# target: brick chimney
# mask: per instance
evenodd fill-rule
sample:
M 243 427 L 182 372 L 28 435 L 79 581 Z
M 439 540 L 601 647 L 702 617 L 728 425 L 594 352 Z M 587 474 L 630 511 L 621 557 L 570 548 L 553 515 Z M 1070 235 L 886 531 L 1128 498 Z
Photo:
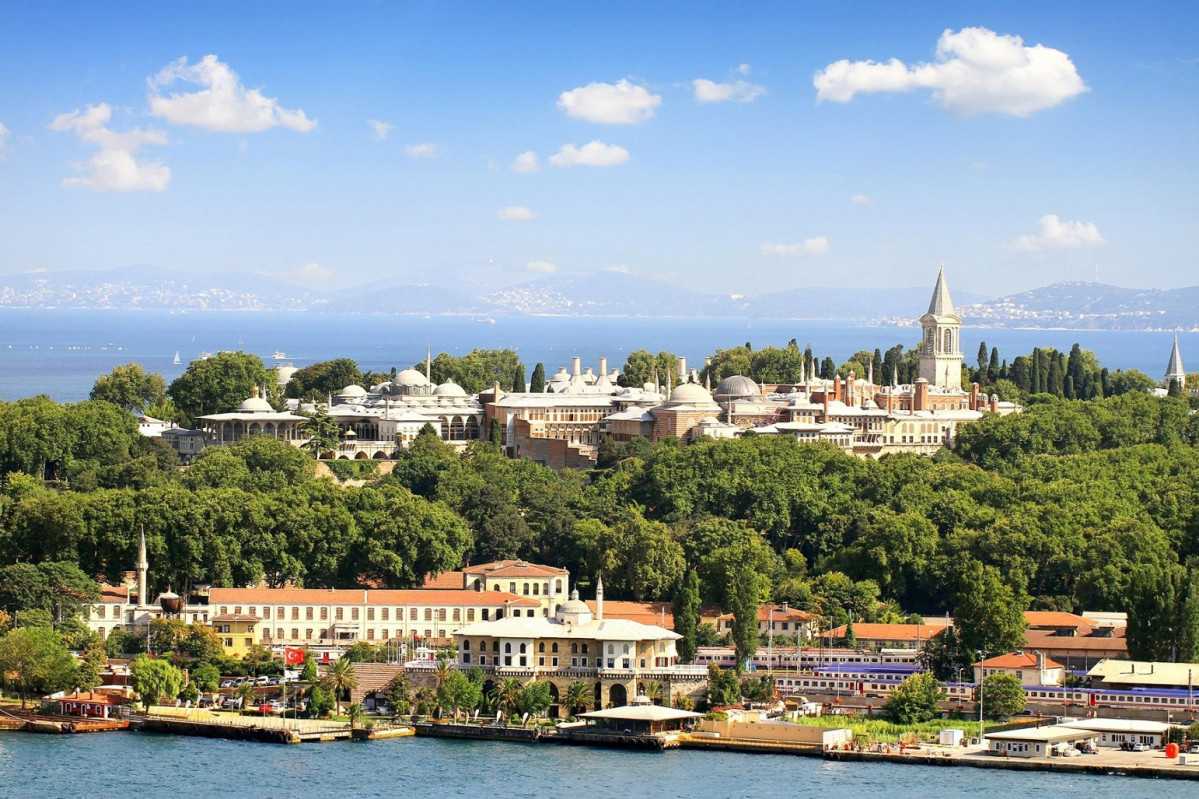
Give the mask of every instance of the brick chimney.
M 917 379 L 914 386 L 913 411 L 922 411 L 927 409 L 928 403 L 929 384 L 927 379 L 922 377 Z

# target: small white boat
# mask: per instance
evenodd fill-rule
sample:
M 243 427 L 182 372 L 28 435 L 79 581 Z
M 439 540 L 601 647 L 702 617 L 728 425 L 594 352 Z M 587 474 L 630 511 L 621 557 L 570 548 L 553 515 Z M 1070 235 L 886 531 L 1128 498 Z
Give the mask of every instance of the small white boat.
M 286 354 L 282 351 L 274 351 L 273 358 L 275 360 L 284 360 L 287 358 Z
M 179 351 L 176 351 L 172 363 L 174 365 L 181 365 L 181 360 Z

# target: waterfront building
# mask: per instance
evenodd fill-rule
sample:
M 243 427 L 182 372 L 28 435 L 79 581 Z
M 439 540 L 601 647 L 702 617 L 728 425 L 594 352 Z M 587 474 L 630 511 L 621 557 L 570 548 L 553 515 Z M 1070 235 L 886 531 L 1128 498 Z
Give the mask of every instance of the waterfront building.
M 1194 693 L 1199 675 L 1199 663 L 1172 663 L 1168 662 L 1106 659 L 1101 661 L 1087 672 L 1086 679 L 1092 688 L 1104 688 L 1120 691 L 1143 689 L 1171 689 L 1185 691 L 1190 695 Z M 1188 696 L 1188 704 L 1193 704 L 1192 696 Z
M 986 733 L 986 739 L 990 753 L 1010 757 L 1033 758 L 1054 756 L 1065 748 L 1074 748 L 1080 744 L 1096 746 L 1101 734 L 1090 730 L 1058 725 L 1020 729 Z
M 592 689 L 596 709 L 626 705 L 633 696 L 646 693 L 647 684 L 656 680 L 662 687 L 665 704 L 677 693 L 699 697 L 706 685 L 706 667 L 679 665 L 676 648 L 679 634 L 659 626 L 605 616 L 601 581 L 597 581 L 596 613 L 572 591 L 571 599 L 559 606 L 553 616 L 510 616 L 466 625 L 455 632 L 459 669 L 481 668 L 489 679 L 545 680 L 550 683 L 555 708 L 571 684 L 581 680 Z
M 504 560 L 470 566 L 454 571 L 427 578 L 422 588 L 433 590 L 463 590 L 503 592 L 536 601 L 542 606 L 542 615 L 553 615 L 559 605 L 569 597 L 569 571 L 562 568 L 516 560 Z
M 579 714 L 579 718 L 588 721 L 587 729 L 622 735 L 649 736 L 682 731 L 685 725 L 703 717 L 704 714 L 672 707 L 656 705 L 643 695 L 638 695 L 629 705 L 613 707 Z
M 259 637 L 255 630 L 263 619 L 255 615 L 236 613 L 221 613 L 210 618 L 209 626 L 221 642 L 226 657 L 242 659 L 257 642 Z
M 1106 747 L 1120 747 L 1125 744 L 1141 743 L 1158 749 L 1165 744 L 1171 725 L 1165 722 L 1148 720 L 1092 717 L 1063 722 L 1060 726 L 1099 733 L 1098 745 Z

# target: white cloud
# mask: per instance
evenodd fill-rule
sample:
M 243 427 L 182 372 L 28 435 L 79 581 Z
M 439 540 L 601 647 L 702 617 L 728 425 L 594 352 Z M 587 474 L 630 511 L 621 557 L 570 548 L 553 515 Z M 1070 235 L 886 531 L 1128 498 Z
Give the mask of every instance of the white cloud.
M 557 266 L 550 262 L 538 260 L 528 263 L 525 268 L 529 271 L 544 273 L 553 273 L 557 271 Z
M 720 83 L 705 79 L 697 79 L 692 82 L 695 100 L 700 103 L 718 103 L 730 101 L 745 103 L 753 101 L 765 93 L 765 88 L 760 85 L 742 80 Z
M 872 198 L 866 195 L 861 194 L 857 194 L 851 198 L 851 202 L 855 204 L 869 204 L 873 202 Z
M 537 215 L 529 208 L 522 206 L 508 206 L 501 209 L 496 215 L 497 219 L 505 221 L 527 221 L 535 219 Z
M 631 274 L 630 268 L 624 264 L 619 264 L 606 267 L 604 271 L 625 274 Z
M 527 151 L 518 155 L 514 160 L 511 167 L 512 171 L 520 173 L 534 173 L 540 170 L 537 154 L 532 151 Z
M 368 119 L 367 124 L 372 130 L 372 134 L 375 139 L 381 141 L 387 139 L 394 126 L 390 123 L 374 119 Z
M 1058 249 L 1068 249 L 1089 246 L 1104 246 L 1106 242 L 1096 225 L 1092 222 L 1061 220 L 1057 215 L 1049 214 L 1040 219 L 1040 234 L 1021 236 L 1009 246 L 1013 249 L 1026 252 L 1037 252 Z
M 4 124 L 0 122 L 0 161 L 5 160 L 5 150 L 10 132 Z
M 643 87 L 631 83 L 625 78 L 615 84 L 597 82 L 562 93 L 557 104 L 568 116 L 602 124 L 637 124 L 651 118 L 662 101 L 661 96 L 653 94 Z
M 314 262 L 309 262 L 295 269 L 278 273 L 278 277 L 287 280 L 300 283 L 316 283 L 329 280 L 335 275 L 334 271 Z
M 64 179 L 63 186 L 87 188 L 96 191 L 163 191 L 168 185 L 171 175 L 170 169 L 159 161 L 138 161 L 133 154 L 144 145 L 167 145 L 167 135 L 161 131 L 132 128 L 124 133 L 117 133 L 107 127 L 112 112 L 109 105 L 103 103 L 59 115 L 50 124 L 50 130 L 74 132 L 79 139 L 100 149 L 86 164 L 73 164 L 77 170 L 83 172 L 83 176 Z
M 1053 106 L 1088 90 L 1068 55 L 1061 51 L 1041 45 L 1025 46 L 1021 37 L 998 34 L 988 29 L 979 27 L 944 31 L 938 42 L 936 62 L 919 64 L 909 67 L 895 58 L 887 62 L 839 60 L 815 75 L 813 83 L 817 91 L 817 101 L 849 102 L 858 93 L 909 91 L 918 88 L 932 89 L 934 101 L 955 115 L 966 116 L 984 113 L 999 113 L 1022 117 Z
M 435 158 L 440 154 L 441 149 L 438 145 L 431 143 L 419 143 L 421 144 L 406 145 L 405 150 L 410 157 L 417 158 L 426 158 L 430 159 Z
M 806 239 L 800 243 L 787 244 L 781 243 L 762 243 L 761 252 L 762 256 L 785 257 L 816 256 L 822 256 L 828 253 L 830 248 L 827 237 L 822 236 Z
M 198 63 L 189 66 L 185 56 L 170 64 L 149 80 L 151 93 L 149 97 L 150 113 L 176 125 L 190 125 L 214 132 L 237 133 L 260 132 L 276 127 L 282 127 L 301 132 L 312 131 L 317 125 L 317 120 L 309 119 L 301 109 L 291 110 L 281 107 L 276 99 L 263 96 L 259 90 L 245 88 L 229 66 L 210 53 Z M 173 93 L 164 97 L 159 90 L 178 81 L 204 87 L 191 93 Z
M 617 145 L 609 145 L 595 139 L 579 148 L 572 144 L 566 144 L 555 154 L 549 158 L 549 164 L 558 167 L 569 167 L 577 165 L 597 167 L 605 167 L 623 164 L 630 160 L 630 154 L 626 149 Z

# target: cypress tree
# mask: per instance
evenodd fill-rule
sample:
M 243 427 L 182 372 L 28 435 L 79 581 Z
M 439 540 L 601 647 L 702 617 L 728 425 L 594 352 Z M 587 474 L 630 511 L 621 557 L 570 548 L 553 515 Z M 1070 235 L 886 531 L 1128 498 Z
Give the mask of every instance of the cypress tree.
M 700 602 L 698 576 L 694 570 L 688 570 L 682 585 L 673 598 L 672 609 L 674 631 L 683 636 L 675 645 L 681 662 L 688 663 L 693 661 L 696 652 Z
M 543 392 L 545 388 L 545 372 L 543 364 L 539 362 L 535 365 L 529 387 L 529 391 L 534 392 Z
M 821 372 L 820 377 L 823 379 L 829 380 L 833 379 L 836 373 L 836 366 L 831 357 L 826 356 L 822 362 L 821 367 Z
M 490 443 L 497 445 L 501 445 L 503 440 L 502 433 L 502 428 L 498 418 L 493 418 L 490 425 L 489 438 Z
M 987 370 L 988 383 L 993 384 L 999 380 L 1001 375 L 1001 370 L 997 347 L 992 347 L 990 354 L 989 362 Z
M 527 389 L 525 379 L 525 369 L 523 363 L 518 363 L 514 371 L 512 386 L 512 391 L 518 393 L 524 393 Z
M 988 349 L 985 341 L 981 341 L 979 346 L 977 358 L 978 370 L 980 373 L 986 370 L 988 362 Z

